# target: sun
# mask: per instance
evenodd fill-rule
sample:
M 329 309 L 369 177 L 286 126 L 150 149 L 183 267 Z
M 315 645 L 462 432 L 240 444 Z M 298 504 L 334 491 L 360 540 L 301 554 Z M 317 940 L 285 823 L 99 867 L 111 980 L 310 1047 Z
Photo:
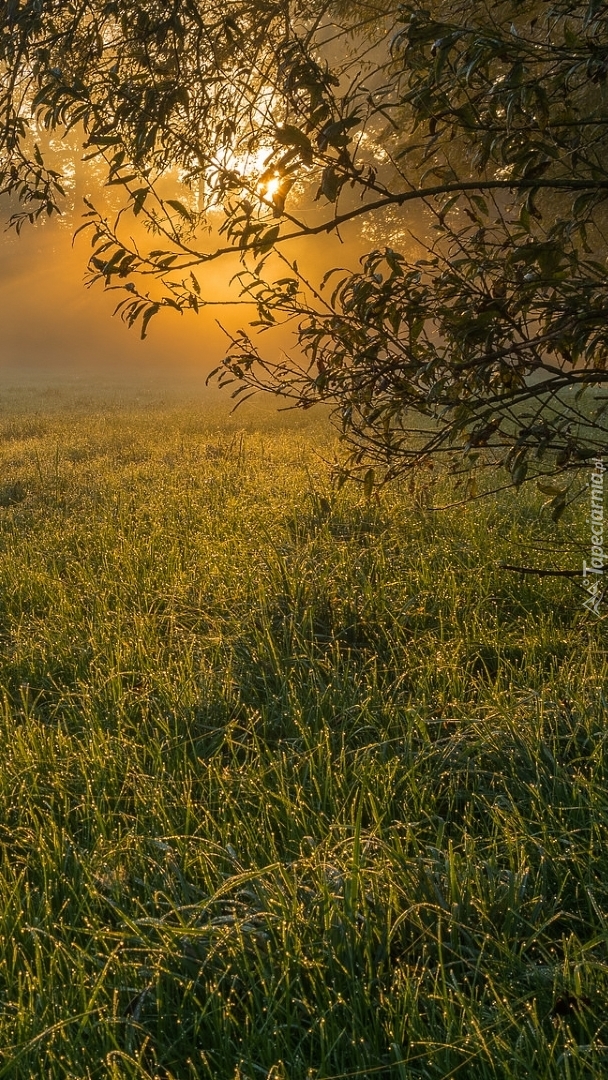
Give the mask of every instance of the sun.
M 279 172 L 271 166 L 269 168 L 269 162 L 273 155 L 273 147 L 264 145 L 259 147 L 255 154 L 250 155 L 242 164 L 241 168 L 244 175 L 251 181 L 256 181 L 256 194 L 264 201 L 271 202 L 279 190 L 282 178 Z
M 260 197 L 261 198 L 267 201 L 272 201 L 279 189 L 281 184 L 281 176 L 276 172 L 273 176 L 267 177 L 263 177 L 257 185 L 257 192 Z
M 207 190 L 212 196 L 210 202 L 212 209 L 219 210 L 221 201 L 220 193 L 221 189 L 219 178 L 224 171 L 228 170 L 242 178 L 243 184 L 243 193 L 249 193 L 267 205 L 276 203 L 285 188 L 286 178 L 271 162 L 274 155 L 274 148 L 269 145 L 261 145 L 253 152 L 240 154 L 227 150 L 211 165 L 206 177 Z M 215 189 L 219 195 L 214 203 L 212 194 Z

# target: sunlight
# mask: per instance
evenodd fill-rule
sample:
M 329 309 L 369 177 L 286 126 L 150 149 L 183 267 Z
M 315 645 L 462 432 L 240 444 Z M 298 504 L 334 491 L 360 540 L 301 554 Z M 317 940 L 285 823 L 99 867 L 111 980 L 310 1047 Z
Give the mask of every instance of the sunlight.
M 226 150 L 223 155 L 208 171 L 206 178 L 207 190 L 216 193 L 216 197 L 209 209 L 220 210 L 223 200 L 219 176 L 226 171 L 231 171 L 243 179 L 243 192 L 255 193 L 261 201 L 271 202 L 279 190 L 282 178 L 277 170 L 267 167 L 273 152 L 273 147 L 269 145 L 262 145 L 253 153 L 237 154 L 230 150 Z
M 278 191 L 281 184 L 281 178 L 279 174 L 275 172 L 270 178 L 261 178 L 256 188 L 257 192 L 262 200 L 271 201 Z

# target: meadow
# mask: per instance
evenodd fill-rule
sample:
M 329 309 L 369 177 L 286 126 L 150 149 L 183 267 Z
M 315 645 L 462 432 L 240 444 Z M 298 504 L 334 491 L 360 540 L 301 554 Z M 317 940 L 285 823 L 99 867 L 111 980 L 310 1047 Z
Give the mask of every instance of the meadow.
M 570 578 L 522 576 L 499 568 L 502 563 L 579 568 L 586 551 L 584 505 L 551 522 L 539 493 L 525 488 L 436 513 L 429 505 L 459 501 L 459 492 L 427 472 L 368 501 L 354 485 L 333 492 L 324 460 L 334 456 L 334 435 L 322 416 L 249 409 L 230 418 L 218 403 L 103 396 L 3 389 L 0 413 L 0 1078 L 64 1080 L 339 1080 L 357 1077 L 375 1080 L 575 1080 L 608 1075 L 608 769 L 606 622 L 583 610 L 581 589 Z

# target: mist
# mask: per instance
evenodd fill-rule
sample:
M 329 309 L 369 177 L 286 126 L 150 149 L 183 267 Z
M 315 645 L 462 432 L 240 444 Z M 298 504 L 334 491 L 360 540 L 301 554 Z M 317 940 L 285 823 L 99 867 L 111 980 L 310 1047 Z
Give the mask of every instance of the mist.
M 84 287 L 84 273 L 89 249 L 85 240 L 77 240 L 72 247 L 72 228 L 57 221 L 47 221 L 25 227 L 19 238 L 13 231 L 3 233 L 0 239 L 0 370 L 4 375 L 108 377 L 153 375 L 188 379 L 204 375 L 221 360 L 228 341 L 210 312 L 189 318 L 167 311 L 151 325 L 148 338 L 141 341 L 138 328 L 129 329 L 112 313 L 120 297 L 118 292 L 105 293 L 100 286 Z
M 218 322 L 231 334 L 246 326 L 255 313 L 255 307 L 235 304 L 239 288 L 230 286 L 231 279 L 242 267 L 236 254 L 196 268 L 204 297 L 220 303 L 182 316 L 168 307 L 149 323 L 147 338 L 141 341 L 139 324 L 130 329 L 112 312 L 125 294 L 119 290 L 104 291 L 101 282 L 85 288 L 85 272 L 91 249 L 87 231 L 73 239 L 85 209 L 83 195 L 90 196 L 112 216 L 120 205 L 111 206 L 114 196 L 89 167 L 79 162 L 76 144 L 60 144 L 65 161 L 54 146 L 55 165 L 68 177 L 73 174 L 63 215 L 25 225 L 20 235 L 6 228 L 0 235 L 0 375 L 21 380 L 78 379 L 87 383 L 103 381 L 165 382 L 171 387 L 196 385 L 202 387 L 209 372 L 221 362 L 230 341 Z M 414 224 L 414 212 L 400 213 L 398 221 L 388 221 L 389 215 L 344 227 L 340 235 L 306 237 L 283 254 L 297 259 L 302 272 L 315 282 L 333 265 L 356 270 L 361 253 L 388 241 L 398 232 L 401 247 L 406 237 L 405 224 Z M 280 330 L 262 338 L 268 355 L 294 350 L 290 329 Z M 284 276 L 286 267 L 274 256 L 268 262 L 269 273 Z M 204 247 L 209 251 L 214 245 L 214 233 L 205 238 Z M 10 208 L 0 204 L 0 220 L 6 221 Z M 129 226 L 141 232 L 141 224 L 134 219 Z M 150 241 L 142 231 L 144 246 Z
M 221 362 L 230 341 L 218 322 L 230 333 L 247 325 L 255 310 L 250 306 L 209 306 L 197 315 L 164 309 L 149 325 L 147 337 L 141 341 L 139 325 L 129 329 L 113 311 L 123 294 L 119 291 L 105 292 L 100 283 L 85 288 L 85 270 L 90 249 L 86 234 L 72 239 L 80 219 L 71 215 L 65 219 L 52 219 L 25 226 L 20 236 L 10 229 L 0 234 L 0 374 L 9 378 L 30 379 L 134 380 L 190 384 L 193 380 L 202 384 L 210 371 Z M 333 237 L 313 238 L 300 244 L 297 254 L 301 266 L 314 277 L 332 265 L 349 265 L 355 268 L 361 249 L 361 237 L 353 235 L 343 243 Z M 220 300 L 236 299 L 237 291 L 230 289 L 230 278 L 240 269 L 236 256 L 197 271 L 205 295 Z M 274 351 L 292 348 L 290 331 L 285 330 L 266 337 L 265 344 Z

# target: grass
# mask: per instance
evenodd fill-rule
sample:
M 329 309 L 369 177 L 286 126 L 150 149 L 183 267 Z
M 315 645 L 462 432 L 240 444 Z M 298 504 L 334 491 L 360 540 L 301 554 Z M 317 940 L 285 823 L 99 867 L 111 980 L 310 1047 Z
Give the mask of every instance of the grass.
M 552 546 L 585 533 L 582 519 L 545 520 L 534 493 L 506 494 L 437 515 L 427 510 L 424 484 L 394 489 L 368 504 L 349 487 L 334 496 L 317 453 L 332 456 L 332 434 L 308 414 L 291 425 L 253 412 L 231 420 L 193 406 L 32 399 L 26 411 L 20 398 L 0 415 L 3 484 L 23 484 L 25 499 L 0 508 L 0 729 L 0 1078 L 279 1080 L 600 1078 L 608 1074 L 608 839 L 605 623 L 582 610 L 581 595 L 568 579 L 520 578 L 499 568 L 537 545 L 536 565 L 552 565 Z

